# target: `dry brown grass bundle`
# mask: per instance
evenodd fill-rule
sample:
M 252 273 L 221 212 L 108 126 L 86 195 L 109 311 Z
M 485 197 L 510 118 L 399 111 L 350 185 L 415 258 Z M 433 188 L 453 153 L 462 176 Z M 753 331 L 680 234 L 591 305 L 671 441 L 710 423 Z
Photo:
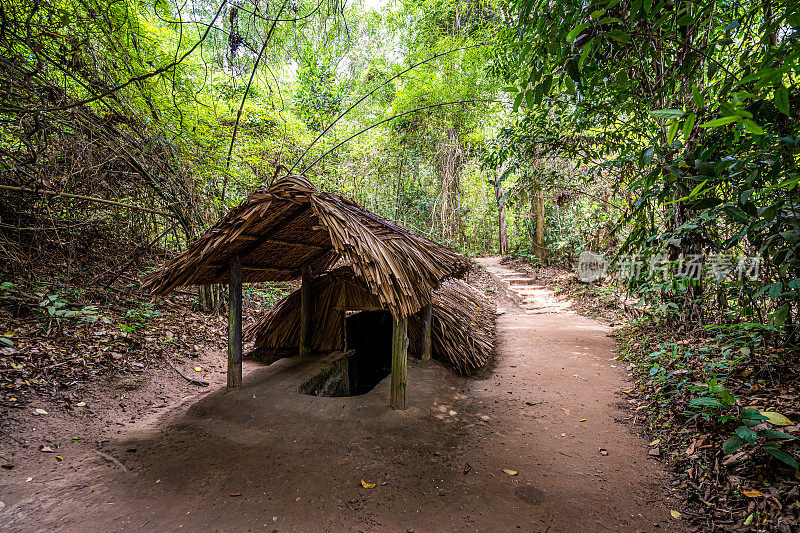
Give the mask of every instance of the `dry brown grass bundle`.
M 319 352 L 327 352 L 342 348 L 344 331 L 342 313 L 347 309 L 381 309 L 381 303 L 378 298 L 371 294 L 365 284 L 354 277 L 352 269 L 348 266 L 344 266 L 314 278 L 312 283 L 313 307 L 311 350 Z M 280 301 L 266 314 L 246 331 L 246 339 L 254 339 L 255 351 L 260 354 L 270 355 L 276 352 L 290 351 L 295 354 L 299 346 L 300 336 L 300 289 Z
M 432 300 L 432 351 L 434 357 L 444 361 L 460 375 L 470 374 L 483 366 L 492 354 L 496 321 L 494 303 L 464 281 L 451 279 L 446 281 L 434 292 Z M 377 310 L 383 308 L 380 300 L 371 294 L 365 284 L 355 277 L 350 267 L 342 267 L 313 279 L 313 323 L 311 343 L 312 350 L 322 352 L 341 349 L 344 342 L 344 310 Z M 286 297 L 247 331 L 246 336 L 254 339 L 255 348 L 253 356 L 270 358 L 283 355 L 295 355 L 299 346 L 300 332 L 300 290 Z M 411 353 L 421 354 L 422 338 L 422 321 L 419 313 L 410 317 L 408 330 Z
M 345 198 L 319 190 L 304 177 L 291 175 L 280 180 L 267 190 L 260 190 L 252 194 L 240 205 L 232 210 L 190 246 L 188 250 L 145 278 L 145 288 L 161 295 L 184 285 L 222 283 L 229 279 L 228 263 L 235 256 L 241 259 L 244 282 L 293 280 L 298 278 L 304 265 L 311 266 L 313 276 L 321 274 L 342 256 L 349 261 L 356 275 L 381 302 L 382 306 L 401 318 L 415 313 L 430 301 L 430 296 L 444 278 L 464 273 L 469 262 L 461 255 L 376 215 Z
M 485 365 L 493 353 L 496 324 L 495 304 L 476 289 L 464 281 L 452 279 L 444 282 L 438 290 L 434 292 L 432 302 L 432 348 L 433 356 L 446 362 L 460 375 L 470 375 Z M 419 353 L 421 345 L 421 319 L 415 314 L 409 326 L 409 335 L 412 351 Z

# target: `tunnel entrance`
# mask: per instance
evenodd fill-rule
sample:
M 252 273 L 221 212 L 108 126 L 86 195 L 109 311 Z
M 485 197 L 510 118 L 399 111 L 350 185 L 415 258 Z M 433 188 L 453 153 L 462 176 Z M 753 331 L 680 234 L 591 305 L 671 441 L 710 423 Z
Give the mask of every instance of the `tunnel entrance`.
M 391 372 L 391 353 L 392 327 L 393 323 L 391 313 L 384 311 L 363 311 L 352 315 L 347 318 L 347 348 L 356 351 L 349 359 L 349 375 L 350 395 L 354 396 L 364 394 L 370 391 Z
M 347 352 L 336 357 L 319 372 L 299 387 L 301 393 L 319 396 L 337 397 L 362 395 L 372 390 L 377 384 L 391 373 L 391 361 L 392 317 L 388 311 L 363 311 L 348 316 L 346 320 Z

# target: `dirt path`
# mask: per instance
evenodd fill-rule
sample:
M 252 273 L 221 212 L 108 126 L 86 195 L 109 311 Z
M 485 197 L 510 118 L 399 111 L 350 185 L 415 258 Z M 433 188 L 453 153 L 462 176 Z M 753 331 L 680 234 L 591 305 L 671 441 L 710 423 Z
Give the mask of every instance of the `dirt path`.
M 617 406 L 624 403 L 624 371 L 616 366 L 607 327 L 568 312 L 547 290 L 516 281 L 509 284 L 513 299 L 501 296 L 497 361 L 481 378 L 458 378 L 435 362 L 410 361 L 407 412 L 393 412 L 387 408 L 388 379 L 363 397 L 325 398 L 297 394 L 296 384 L 308 371 L 308 365 L 293 358 L 249 372 L 242 390 L 227 394 L 221 389 L 158 421 L 145 418 L 104 444 L 101 455 L 92 449 L 65 455 L 62 462 L 26 463 L 23 457 L 41 452 L 22 451 L 13 470 L 0 472 L 1 531 L 69 530 L 122 531 L 457 531 L 659 531 L 682 530 L 668 515 L 673 505 L 665 472 L 647 456 L 647 443 L 614 420 L 628 416 Z M 484 259 L 487 268 L 502 279 L 520 278 L 493 259 Z M 363 488 L 361 479 L 376 486 Z M 512 477 L 503 468 L 519 472 Z

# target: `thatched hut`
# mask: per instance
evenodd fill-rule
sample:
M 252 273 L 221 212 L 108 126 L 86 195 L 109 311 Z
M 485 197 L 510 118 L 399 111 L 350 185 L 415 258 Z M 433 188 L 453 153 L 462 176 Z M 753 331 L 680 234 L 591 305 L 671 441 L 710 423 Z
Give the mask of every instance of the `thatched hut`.
M 323 352 L 355 350 L 357 359 L 366 339 L 371 348 L 380 343 L 380 336 L 387 337 L 386 332 L 381 330 L 380 313 L 387 313 L 381 303 L 357 277 L 348 265 L 328 272 L 313 280 L 313 320 L 315 328 L 310 340 L 312 351 Z M 485 364 L 492 352 L 495 326 L 495 304 L 462 280 L 451 279 L 446 281 L 432 294 L 431 339 L 430 355 L 445 362 L 460 375 L 471 374 Z M 297 290 L 281 300 L 257 322 L 249 328 L 246 337 L 254 340 L 253 358 L 271 361 L 296 354 L 300 343 L 300 313 L 301 291 Z M 425 358 L 424 311 L 409 317 L 409 353 Z M 367 311 L 363 314 L 347 314 L 353 311 Z M 373 348 L 369 355 L 374 358 L 377 354 Z M 370 327 L 360 327 L 367 321 Z
M 302 176 L 290 175 L 279 180 L 269 188 L 256 191 L 220 220 L 181 254 L 145 278 L 144 288 L 156 294 L 165 294 L 177 288 L 189 285 L 221 283 L 229 283 L 229 339 L 228 388 L 237 388 L 241 382 L 241 283 L 303 279 L 300 300 L 300 354 L 311 354 L 312 320 L 312 278 L 324 272 L 339 260 L 344 259 L 350 264 L 356 277 L 393 317 L 393 352 L 392 407 L 404 408 L 408 317 L 430 304 L 432 292 L 447 278 L 459 275 L 466 270 L 468 263 L 461 255 L 393 223 L 338 195 L 321 191 Z

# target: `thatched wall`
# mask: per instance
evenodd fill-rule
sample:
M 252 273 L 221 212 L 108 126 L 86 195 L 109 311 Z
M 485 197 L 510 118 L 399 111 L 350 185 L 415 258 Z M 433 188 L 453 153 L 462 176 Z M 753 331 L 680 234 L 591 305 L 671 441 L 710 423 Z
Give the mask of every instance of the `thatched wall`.
M 484 366 L 493 354 L 496 326 L 496 304 L 464 281 L 452 279 L 446 281 L 433 293 L 432 306 L 432 348 L 433 356 L 446 362 L 460 375 L 469 375 Z M 409 324 L 410 352 L 420 354 L 422 343 L 420 315 L 413 315 Z
M 354 277 L 352 269 L 346 266 L 326 273 L 312 280 L 313 311 L 312 315 L 313 329 L 310 344 L 312 351 L 328 352 L 343 348 L 343 323 L 342 312 L 346 309 L 381 309 L 382 305 L 379 299 L 370 292 L 364 283 Z M 254 340 L 256 350 L 266 353 L 283 350 L 291 350 L 296 354 L 300 339 L 300 289 L 281 300 L 266 314 L 245 332 L 245 338 Z
M 321 191 L 302 176 L 287 176 L 268 189 L 256 191 L 219 221 L 182 254 L 167 263 L 159 270 L 145 277 L 144 288 L 160 295 L 186 285 L 228 282 L 230 260 L 237 256 L 241 259 L 244 282 L 293 280 L 298 278 L 304 265 L 310 266 L 314 275 L 322 273 L 340 258 L 348 259 L 356 275 L 378 299 L 384 307 L 400 318 L 413 314 L 429 302 L 431 293 L 447 277 L 461 275 L 469 264 L 463 256 L 376 215 L 343 197 Z
M 446 362 L 459 374 L 470 374 L 484 365 L 493 353 L 496 319 L 494 303 L 464 281 L 446 280 L 432 295 L 432 348 L 433 356 Z M 313 328 L 311 341 L 312 351 L 325 352 L 341 349 L 343 345 L 343 310 L 382 309 L 381 302 L 371 294 L 365 284 L 355 277 L 350 267 L 343 267 L 313 279 Z M 268 358 L 274 354 L 297 353 L 300 336 L 300 292 L 299 289 L 282 300 L 246 332 L 246 336 L 254 340 L 256 355 Z M 409 351 L 414 354 L 421 353 L 421 317 L 416 314 L 410 317 L 408 331 L 410 342 Z

